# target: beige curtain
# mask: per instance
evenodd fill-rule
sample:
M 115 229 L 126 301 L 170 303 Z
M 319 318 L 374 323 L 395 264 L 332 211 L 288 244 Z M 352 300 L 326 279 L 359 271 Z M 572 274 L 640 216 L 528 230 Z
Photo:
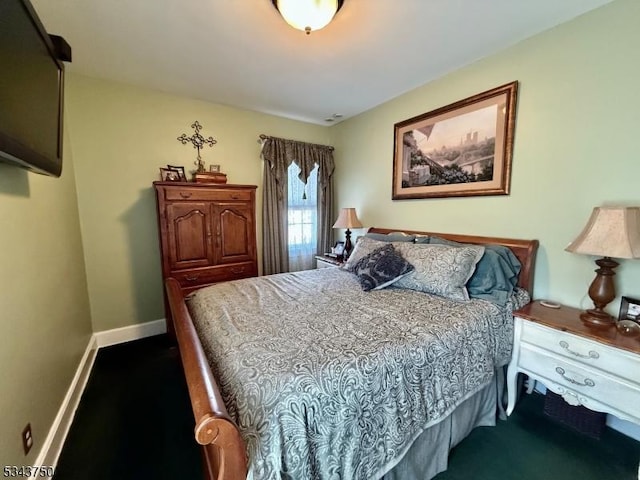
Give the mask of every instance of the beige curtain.
M 318 164 L 318 253 L 328 251 L 331 245 L 332 233 L 333 194 L 332 177 L 334 170 L 333 147 L 302 142 L 273 137 L 266 137 L 263 142 L 262 157 L 265 161 L 263 199 L 263 273 L 268 274 L 287 272 L 289 268 L 287 241 L 288 236 L 287 227 L 288 214 L 287 209 L 287 171 L 291 163 L 295 162 L 300 169 L 299 177 L 305 184 L 311 171 Z

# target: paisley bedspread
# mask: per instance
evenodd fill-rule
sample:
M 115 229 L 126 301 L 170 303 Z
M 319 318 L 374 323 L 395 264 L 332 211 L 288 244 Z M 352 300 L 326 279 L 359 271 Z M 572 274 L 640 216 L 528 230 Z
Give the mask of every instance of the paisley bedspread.
M 520 289 L 505 309 L 483 300 L 460 302 L 410 290 L 390 287 L 379 291 L 363 292 L 354 275 L 334 267 L 220 283 L 193 293 L 187 303 L 230 415 L 236 420 L 248 448 L 250 480 L 287 479 L 297 480 L 354 479 L 370 480 L 378 478 L 395 465 L 423 429 L 447 416 L 456 406 L 493 380 L 495 368 L 509 362 L 513 331 L 511 310 L 529 301 L 526 293 Z

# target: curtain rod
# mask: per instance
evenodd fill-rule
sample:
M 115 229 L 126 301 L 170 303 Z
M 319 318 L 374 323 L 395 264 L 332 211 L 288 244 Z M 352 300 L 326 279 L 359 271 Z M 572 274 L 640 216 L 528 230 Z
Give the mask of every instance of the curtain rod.
M 300 143 L 307 143 L 307 144 L 321 147 L 330 149 L 331 151 L 335 150 L 333 146 L 322 145 L 318 144 L 312 144 L 307 142 L 303 142 L 294 140 L 288 140 Z M 274 137 L 263 134 L 260 134 L 259 137 L 260 140 L 264 140 L 272 138 L 276 138 L 278 137 Z

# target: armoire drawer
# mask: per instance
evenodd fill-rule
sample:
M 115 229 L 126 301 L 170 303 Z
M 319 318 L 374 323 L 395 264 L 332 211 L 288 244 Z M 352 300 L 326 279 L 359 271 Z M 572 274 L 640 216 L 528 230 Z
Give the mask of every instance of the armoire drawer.
M 252 192 L 245 190 L 223 189 L 214 189 L 208 190 L 200 188 L 188 188 L 183 187 L 174 189 L 169 187 L 165 189 L 165 199 L 169 201 L 178 201 L 182 200 L 199 201 L 250 201 Z
M 248 262 L 242 263 L 211 267 L 171 272 L 170 276 L 176 279 L 182 287 L 187 287 L 215 283 L 228 280 L 257 276 L 256 263 Z

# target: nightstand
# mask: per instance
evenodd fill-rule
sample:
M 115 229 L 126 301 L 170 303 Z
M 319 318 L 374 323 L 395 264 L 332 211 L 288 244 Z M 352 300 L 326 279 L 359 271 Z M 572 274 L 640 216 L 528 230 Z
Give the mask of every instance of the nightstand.
M 325 255 L 316 255 L 316 268 L 340 267 L 343 263 L 343 261 L 331 256 Z
M 514 345 L 512 357 L 507 373 L 508 403 L 507 414 L 511 414 L 515 406 L 517 385 L 517 373 L 522 372 L 534 380 L 542 382 L 548 389 L 561 396 L 571 405 L 581 405 L 592 410 L 611 414 L 619 418 L 640 424 L 640 336 L 631 337 L 620 334 L 615 327 L 598 329 L 586 326 L 579 318 L 581 310 L 564 306 L 558 309 L 544 307 L 538 302 L 533 302 L 514 313 Z

